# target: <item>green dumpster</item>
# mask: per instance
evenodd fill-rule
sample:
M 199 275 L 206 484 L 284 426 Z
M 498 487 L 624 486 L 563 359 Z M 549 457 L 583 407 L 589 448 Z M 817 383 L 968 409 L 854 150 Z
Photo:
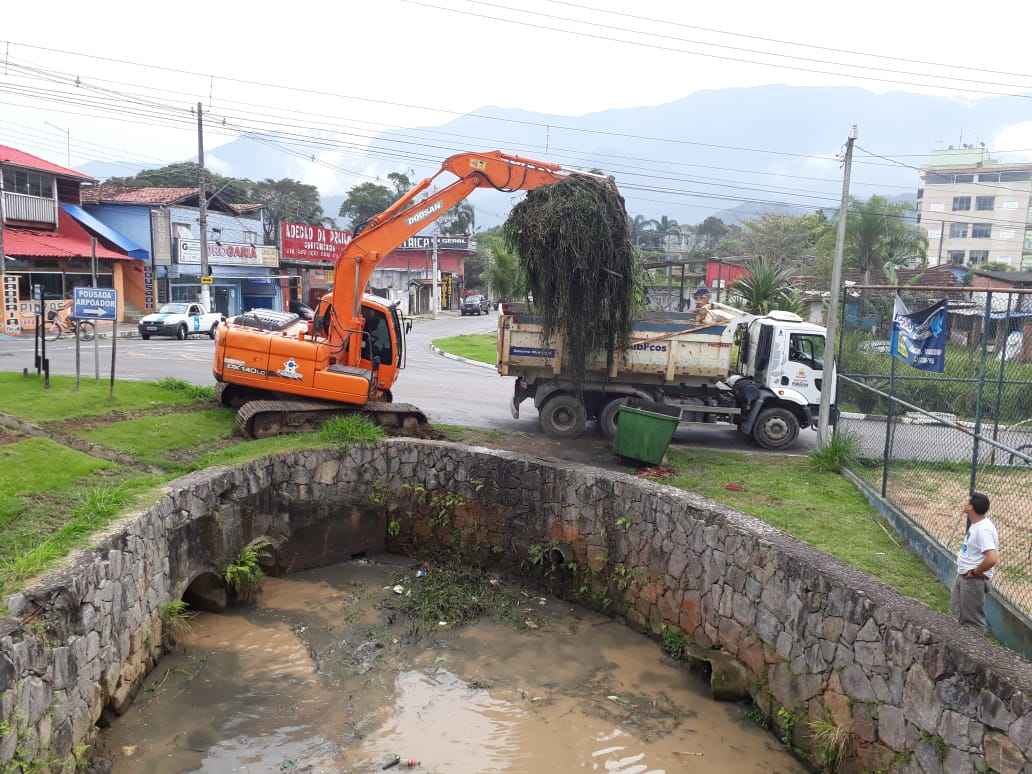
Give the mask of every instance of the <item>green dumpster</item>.
M 660 464 L 672 438 L 674 432 L 679 423 L 679 409 L 650 404 L 650 411 L 625 404 L 619 407 L 617 418 L 617 431 L 615 439 L 615 450 L 618 455 L 654 465 Z

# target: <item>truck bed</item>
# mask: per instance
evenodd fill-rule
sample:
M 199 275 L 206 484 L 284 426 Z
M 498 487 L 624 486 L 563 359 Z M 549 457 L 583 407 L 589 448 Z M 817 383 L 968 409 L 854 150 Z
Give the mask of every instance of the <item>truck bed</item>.
M 735 324 L 731 315 L 721 311 L 711 311 L 709 321 L 700 324 L 693 313 L 647 313 L 633 323 L 628 347 L 614 352 L 612 366 L 608 367 L 606 352 L 597 353 L 588 360 L 589 374 L 604 381 L 700 384 L 724 380 L 731 372 Z M 526 378 L 560 376 L 563 364 L 562 341 L 545 341 L 540 320 L 521 305 L 508 305 L 498 321 L 498 370 L 501 375 L 522 376 Z

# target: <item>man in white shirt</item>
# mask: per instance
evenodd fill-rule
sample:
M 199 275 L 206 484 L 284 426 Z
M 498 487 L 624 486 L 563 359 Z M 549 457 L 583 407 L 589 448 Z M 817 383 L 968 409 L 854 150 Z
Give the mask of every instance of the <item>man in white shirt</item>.
M 999 559 L 999 543 L 997 529 L 987 515 L 990 507 L 989 497 L 981 493 L 973 491 L 966 504 L 963 511 L 969 522 L 965 537 L 957 556 L 957 575 L 951 594 L 951 608 L 961 625 L 972 626 L 984 630 L 986 626 L 983 604 L 988 587 Z

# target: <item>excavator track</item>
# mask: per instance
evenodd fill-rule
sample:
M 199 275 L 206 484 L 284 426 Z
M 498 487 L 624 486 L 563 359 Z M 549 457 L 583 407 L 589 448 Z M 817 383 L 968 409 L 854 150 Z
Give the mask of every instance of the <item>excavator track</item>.
M 250 438 L 261 438 L 316 429 L 330 417 L 359 414 L 386 428 L 394 429 L 403 433 L 416 435 L 428 428 L 428 420 L 421 410 L 410 404 L 375 401 L 370 401 L 362 406 L 351 406 L 339 403 L 301 400 L 251 400 L 240 407 L 236 417 L 238 426 L 244 435 Z

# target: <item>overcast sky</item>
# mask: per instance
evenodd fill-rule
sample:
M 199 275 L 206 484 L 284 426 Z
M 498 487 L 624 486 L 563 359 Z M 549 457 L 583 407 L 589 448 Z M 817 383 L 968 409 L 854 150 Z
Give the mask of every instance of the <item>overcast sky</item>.
M 913 82 L 909 85 L 731 61 L 726 58 L 759 59 L 805 68 L 839 71 L 840 67 L 700 46 L 699 41 L 921 73 L 934 72 L 992 82 L 972 85 L 975 89 L 1007 92 L 1032 85 L 1032 79 L 977 71 L 969 68 L 1032 73 L 1027 44 L 1032 12 L 1026 3 L 992 5 L 991 37 L 972 37 L 972 29 L 983 25 L 978 7 L 968 2 L 939 2 L 930 14 L 925 3 L 871 2 L 851 6 L 821 2 L 686 3 L 669 0 L 575 0 L 583 5 L 668 20 L 665 24 L 590 11 L 547 0 L 430 1 L 437 8 L 461 9 L 482 17 L 444 11 L 401 0 L 346 0 L 334 3 L 299 0 L 284 4 L 183 2 L 156 7 L 127 2 L 82 3 L 59 0 L 45 4 L 6 2 L 2 18 L 0 60 L 16 66 L 0 67 L 0 88 L 59 89 L 103 101 L 98 92 L 24 76 L 26 66 L 66 74 L 63 80 L 145 96 L 181 111 L 182 125 L 169 126 L 167 119 L 96 118 L 97 108 L 44 102 L 26 95 L 0 94 L 0 140 L 64 162 L 62 135 L 43 121 L 72 129 L 72 165 L 99 158 L 159 162 L 186 158 L 195 148 L 188 107 L 199 98 L 215 112 L 246 109 L 270 117 L 268 105 L 282 112 L 281 121 L 310 124 L 309 133 L 328 129 L 333 120 L 361 121 L 371 132 L 377 125 L 434 126 L 454 117 L 454 113 L 426 111 L 412 106 L 438 106 L 461 112 L 492 104 L 571 116 L 616 107 L 660 104 L 699 90 L 778 83 L 798 85 L 854 85 L 877 91 L 904 89 L 973 99 L 979 95 L 912 85 L 922 77 L 883 72 L 880 77 Z M 685 28 L 676 23 L 916 59 L 955 63 L 965 68 L 946 71 L 915 63 L 862 58 Z M 31 44 L 212 74 L 214 79 L 152 70 L 31 49 L 19 44 Z M 326 92 L 319 96 L 231 82 L 224 75 Z M 1010 147 L 1032 147 L 1032 124 L 1009 128 Z M 638 46 L 573 35 L 569 31 L 647 42 Z M 526 11 L 583 19 L 615 29 L 529 15 Z M 647 46 L 704 50 L 726 59 L 689 55 Z M 333 93 L 408 104 L 404 107 L 338 98 Z M 329 170 L 311 170 L 324 186 L 340 176 Z M 229 127 L 207 140 L 212 147 L 234 137 Z M 481 16 L 518 18 L 525 26 L 502 23 Z M 671 127 L 671 135 L 690 137 L 691 127 Z M 634 35 L 630 30 L 649 30 L 653 36 Z

